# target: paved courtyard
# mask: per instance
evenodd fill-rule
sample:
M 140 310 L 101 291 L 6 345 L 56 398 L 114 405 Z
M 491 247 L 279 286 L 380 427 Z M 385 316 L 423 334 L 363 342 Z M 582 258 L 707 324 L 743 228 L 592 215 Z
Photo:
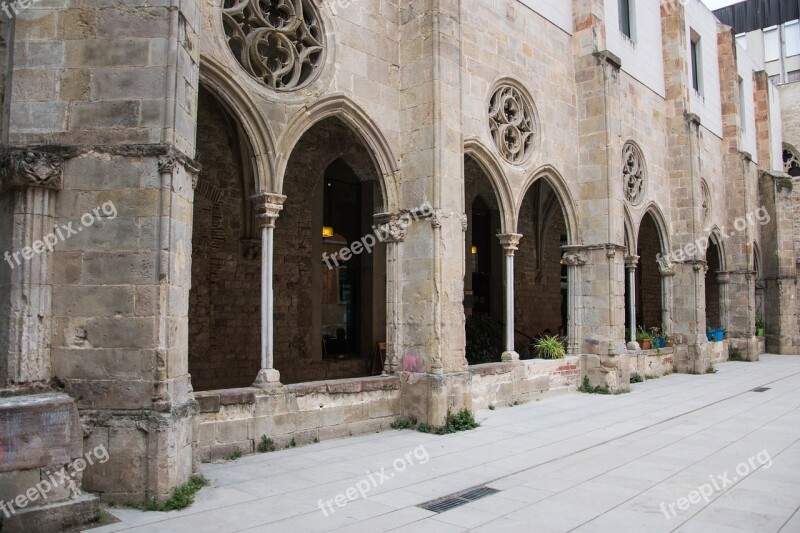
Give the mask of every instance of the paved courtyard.
M 765 356 L 761 363 L 728 363 L 720 365 L 718 374 L 701 376 L 678 375 L 635 385 L 631 394 L 617 396 L 571 395 L 531 404 L 477 413 L 481 428 L 467 433 L 441 437 L 406 431 L 390 431 L 245 458 L 232 462 L 202 466 L 212 485 L 202 490 L 191 509 L 167 514 L 110 509 L 121 522 L 92 531 L 202 532 L 255 531 L 286 532 L 339 531 L 451 532 L 550 531 L 616 532 L 621 531 L 712 531 L 800 532 L 800 357 Z M 480 485 L 500 492 L 439 514 L 422 509 L 418 505 Z M 348 495 L 356 499 L 339 508 Z

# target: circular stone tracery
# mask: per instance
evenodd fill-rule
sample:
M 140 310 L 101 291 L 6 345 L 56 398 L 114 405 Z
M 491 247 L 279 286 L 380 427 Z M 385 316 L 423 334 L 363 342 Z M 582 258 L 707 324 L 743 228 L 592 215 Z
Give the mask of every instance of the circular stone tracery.
M 320 16 L 310 0 L 224 0 L 222 8 L 223 24 L 229 46 L 239 62 L 249 74 L 275 91 L 289 91 L 301 88 L 315 79 L 324 62 L 325 45 Z
M 643 200 L 645 187 L 646 173 L 643 156 L 637 146 L 631 143 L 626 143 L 623 149 L 623 173 L 625 192 L 627 201 L 633 205 L 637 205 Z
M 535 121 L 531 106 L 523 95 L 515 88 L 509 85 L 502 85 L 496 90 L 491 99 L 489 109 L 490 128 L 492 137 L 499 152 L 506 160 L 514 164 L 524 163 L 529 157 L 532 151 L 535 138 Z

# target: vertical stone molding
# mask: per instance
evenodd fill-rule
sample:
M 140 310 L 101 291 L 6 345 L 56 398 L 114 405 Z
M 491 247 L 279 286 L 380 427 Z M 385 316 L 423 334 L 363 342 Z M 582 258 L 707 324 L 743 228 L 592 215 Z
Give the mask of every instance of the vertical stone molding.
M 52 300 L 52 258 L 44 237 L 52 232 L 55 221 L 55 204 L 57 192 L 63 188 L 63 158 L 55 154 L 25 149 L 8 151 L 3 154 L 0 169 L 0 200 L 6 203 L 2 226 L 9 234 L 0 240 L 8 243 L 0 276 L 0 316 L 2 320 L 0 338 L 1 365 L 0 370 L 0 388 L 28 384 L 44 384 L 51 378 L 50 343 Z
M 568 322 L 568 353 L 571 355 L 579 354 L 581 350 L 581 342 L 580 337 L 584 326 L 582 318 L 583 314 L 580 306 L 582 277 L 581 270 L 588 262 L 588 257 L 583 253 L 578 250 L 566 247 L 563 257 L 564 264 L 568 267 L 568 307 L 570 314 Z
M 637 330 L 636 313 L 636 271 L 640 257 L 636 256 L 630 256 L 625 259 L 626 268 L 629 278 L 629 282 L 628 303 L 630 316 L 629 317 L 630 330 L 628 339 L 629 345 L 629 349 L 631 349 L 632 345 L 637 342 L 636 334 Z
M 520 242 L 523 236 L 520 234 L 499 234 L 497 236 L 505 252 L 505 275 L 504 279 L 505 293 L 505 319 L 506 323 L 505 338 L 505 350 L 502 356 L 502 361 L 515 361 L 519 360 L 520 356 L 515 350 L 515 319 L 514 315 L 515 309 L 514 282 L 514 258 Z
M 273 288 L 274 276 L 274 233 L 276 222 L 286 200 L 285 196 L 274 193 L 266 193 L 257 196 L 253 199 L 256 205 L 257 215 L 261 225 L 262 238 L 261 257 L 261 369 L 254 383 L 255 387 L 264 387 L 273 386 L 280 383 L 280 372 L 274 368 L 274 292 Z

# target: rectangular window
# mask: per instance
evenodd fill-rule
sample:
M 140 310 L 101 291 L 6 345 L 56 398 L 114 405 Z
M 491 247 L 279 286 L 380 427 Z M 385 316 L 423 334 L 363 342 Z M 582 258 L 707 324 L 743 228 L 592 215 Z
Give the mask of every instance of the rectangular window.
M 633 34 L 631 2 L 630 0 L 618 0 L 619 10 L 619 23 L 621 32 L 629 38 L 633 39 Z
M 774 26 L 764 30 L 764 47 L 765 61 L 767 62 L 780 60 L 780 37 L 778 27 Z
M 744 81 L 740 76 L 738 80 L 739 108 L 740 126 L 743 133 L 747 130 L 747 121 L 746 119 L 747 115 L 745 105 L 746 100 L 745 95 L 745 90 Z
M 800 70 L 794 70 L 796 71 L 792 71 L 788 72 L 788 77 L 787 82 L 789 83 L 793 83 L 799 81 L 800 81 Z
M 691 60 L 692 81 L 693 87 L 697 93 L 702 95 L 702 50 L 700 37 L 692 30 L 690 50 Z
M 788 57 L 796 55 L 800 55 L 800 23 L 797 21 L 793 21 L 785 24 L 785 38 L 786 56 Z

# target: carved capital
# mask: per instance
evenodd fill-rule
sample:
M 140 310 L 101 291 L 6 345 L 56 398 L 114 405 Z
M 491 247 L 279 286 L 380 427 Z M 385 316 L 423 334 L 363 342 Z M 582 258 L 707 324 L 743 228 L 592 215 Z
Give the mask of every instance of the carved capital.
M 730 273 L 724 272 L 719 272 L 717 275 L 717 280 L 718 284 L 722 285 L 726 285 L 730 283 L 731 281 L 731 277 Z
M 674 277 L 676 274 L 673 263 L 659 262 L 659 272 L 662 277 Z
M 58 191 L 63 189 L 63 158 L 56 154 L 26 150 L 13 150 L 5 153 L 0 164 L 0 189 L 4 190 L 8 189 L 34 187 Z
M 570 251 L 563 254 L 563 261 L 566 266 L 574 267 L 578 267 L 586 265 L 589 262 L 586 256 L 579 252 L 574 251 Z
M 286 196 L 274 193 L 265 193 L 252 197 L 256 207 L 257 217 L 260 222 L 262 228 L 274 228 L 277 219 L 283 209 L 283 205 L 286 199 Z
M 518 249 L 519 244 L 523 236 L 520 234 L 498 234 L 497 236 L 500 242 L 504 249 L 507 256 L 513 256 Z
M 639 256 L 629 256 L 625 258 L 625 260 L 626 268 L 630 271 L 635 271 L 638 265 L 640 258 Z
M 469 227 L 469 222 L 467 214 L 461 214 L 462 228 L 463 232 L 465 233 L 468 231 Z

